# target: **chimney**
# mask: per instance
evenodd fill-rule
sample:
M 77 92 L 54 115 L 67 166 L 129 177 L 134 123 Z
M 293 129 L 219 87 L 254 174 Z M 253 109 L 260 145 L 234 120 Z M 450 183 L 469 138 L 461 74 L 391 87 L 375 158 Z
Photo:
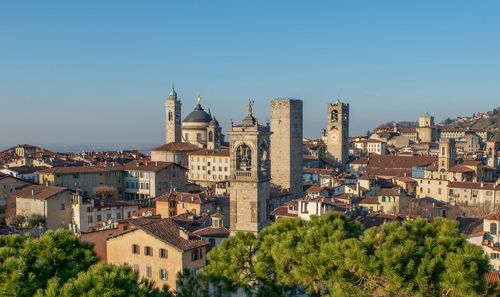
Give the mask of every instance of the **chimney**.
M 187 240 L 189 240 L 189 235 L 185 229 L 181 227 L 179 229 L 179 236 L 184 239 Z
M 139 167 L 140 165 L 140 163 L 138 162 L 136 162 L 136 167 Z
M 33 188 L 31 191 L 31 195 L 34 196 L 35 195 L 35 191 Z
M 145 166 L 149 165 L 148 164 L 147 160 L 146 162 L 145 160 Z

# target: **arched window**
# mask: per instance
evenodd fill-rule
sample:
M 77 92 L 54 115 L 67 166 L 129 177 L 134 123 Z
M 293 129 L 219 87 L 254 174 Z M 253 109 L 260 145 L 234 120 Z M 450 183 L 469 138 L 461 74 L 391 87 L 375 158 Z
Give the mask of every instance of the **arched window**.
M 491 223 L 490 226 L 490 233 L 494 235 L 497 235 L 497 224 L 495 223 Z
M 443 145 L 442 149 L 442 153 L 441 151 L 442 156 L 445 156 L 446 154 L 445 149 L 446 149 Z
M 331 113 L 331 121 L 333 122 L 337 122 L 338 120 L 338 112 L 337 110 L 333 110 Z
M 173 120 L 173 113 L 170 111 L 169 110 L 168 116 L 168 120 L 171 121 Z
M 261 144 L 259 149 L 260 167 L 261 171 L 265 172 L 268 171 L 269 167 L 269 151 L 267 146 L 264 142 L 263 144 Z
M 250 148 L 250 147 L 245 144 L 242 144 L 236 148 L 236 170 L 241 171 L 251 171 L 252 161 L 252 152 Z
M 209 131 L 208 136 L 208 141 L 211 142 L 213 141 L 213 132 L 211 131 Z

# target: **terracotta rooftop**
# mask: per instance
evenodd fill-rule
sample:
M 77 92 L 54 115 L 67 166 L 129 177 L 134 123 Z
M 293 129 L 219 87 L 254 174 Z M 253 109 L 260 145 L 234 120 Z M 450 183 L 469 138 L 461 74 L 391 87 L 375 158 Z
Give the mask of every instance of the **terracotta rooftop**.
M 225 238 L 229 237 L 230 232 L 227 228 L 223 228 L 208 227 L 201 229 L 200 229 L 193 232 L 193 234 L 199 236 L 212 237 L 216 237 Z
M 171 142 L 166 144 L 150 149 L 152 150 L 149 151 L 182 151 L 187 152 L 200 150 L 201 149 L 197 146 L 193 144 L 184 142 Z
M 133 161 L 124 165 L 124 170 L 136 170 L 141 171 L 158 172 L 162 170 L 166 169 L 172 166 L 178 166 L 178 167 L 186 169 L 182 166 L 172 162 L 156 162 L 148 161 L 150 162 L 144 161 Z
M 90 166 L 73 166 L 69 167 L 55 167 L 43 169 L 38 171 L 39 174 L 72 174 L 83 173 L 81 174 L 88 173 L 103 173 L 107 172 L 106 168 L 102 167 Z
M 495 189 L 496 190 L 500 190 L 500 184 L 496 185 L 493 183 L 472 182 L 451 182 L 448 184 L 448 188 L 454 188 L 475 189 L 480 189 L 491 190 Z
M 142 230 L 152 235 L 162 241 L 172 245 L 177 248 L 181 250 L 185 251 L 205 246 L 209 244 L 207 241 L 201 240 L 201 238 L 193 235 L 187 231 L 182 231 L 182 228 L 175 222 L 171 219 L 166 218 L 159 221 L 137 226 L 137 228 Z M 181 236 L 181 232 L 186 232 L 187 239 Z M 116 235 L 112 237 L 120 236 Z
M 458 165 L 455 165 L 448 170 L 451 172 L 461 173 L 474 172 L 474 170 L 468 167 L 461 164 L 456 164 Z
M 209 149 L 205 149 L 194 151 L 187 154 L 191 155 L 195 155 L 212 156 L 219 156 L 228 157 L 230 156 L 230 152 L 229 149 L 223 148 L 219 149 L 215 149 L 215 150 Z
M 40 185 L 30 185 L 19 190 L 14 193 L 16 197 L 26 198 L 30 198 L 40 200 L 46 200 L 52 197 L 65 191 L 70 191 L 65 188 L 61 187 L 46 186 Z
M 500 214 L 488 214 L 490 215 L 486 215 L 484 218 L 484 219 L 489 220 L 495 220 L 500 221 Z

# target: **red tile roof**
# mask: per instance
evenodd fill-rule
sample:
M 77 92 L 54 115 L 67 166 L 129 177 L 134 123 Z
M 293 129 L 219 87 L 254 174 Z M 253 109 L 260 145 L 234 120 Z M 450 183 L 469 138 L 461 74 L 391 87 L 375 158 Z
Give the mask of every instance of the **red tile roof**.
M 486 215 L 484 218 L 484 219 L 489 220 L 495 220 L 500 221 L 500 214 L 488 214 L 490 215 Z
M 13 194 L 17 197 L 26 198 L 30 198 L 40 200 L 46 200 L 59 194 L 65 191 L 69 191 L 68 189 L 61 187 L 57 187 L 38 185 L 31 185 L 18 190 Z
M 183 152 L 195 151 L 200 150 L 200 148 L 194 144 L 182 142 L 171 142 L 166 144 L 150 149 L 152 150 L 149 151 L 185 151 Z
M 448 184 L 448 188 L 453 188 L 474 189 L 478 189 L 491 190 L 495 189 L 496 190 L 500 190 L 500 183 L 498 186 L 493 183 L 470 182 L 451 182 Z

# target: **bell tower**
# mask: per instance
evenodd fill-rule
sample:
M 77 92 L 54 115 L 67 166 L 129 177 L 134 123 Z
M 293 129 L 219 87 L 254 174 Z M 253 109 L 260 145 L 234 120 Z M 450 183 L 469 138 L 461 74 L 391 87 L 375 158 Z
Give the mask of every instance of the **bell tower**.
M 170 94 L 169 93 L 169 98 L 165 101 L 166 121 L 165 127 L 166 131 L 166 143 L 175 142 L 181 142 L 181 135 L 182 137 L 181 130 L 181 102 L 178 98 L 175 90 L 172 84 L 172 90 Z
M 438 171 L 441 179 L 446 179 L 446 174 L 450 169 L 451 167 L 455 165 L 455 139 L 443 139 L 439 141 L 438 164 Z
M 265 126 L 259 125 L 252 112 L 253 106 L 253 101 L 249 101 L 247 115 L 239 125 L 231 124 L 230 129 L 228 133 L 230 145 L 230 167 L 231 171 L 230 184 L 230 229 L 232 233 L 239 231 L 257 233 L 268 224 L 267 203 L 269 198 L 270 186 L 270 137 L 271 133 L 269 124 Z
M 348 160 L 349 155 L 348 150 L 349 119 L 349 105 L 338 100 L 334 103 L 329 103 L 327 108 L 328 112 L 327 146 L 327 156 L 335 161 L 339 165 L 343 167 Z

